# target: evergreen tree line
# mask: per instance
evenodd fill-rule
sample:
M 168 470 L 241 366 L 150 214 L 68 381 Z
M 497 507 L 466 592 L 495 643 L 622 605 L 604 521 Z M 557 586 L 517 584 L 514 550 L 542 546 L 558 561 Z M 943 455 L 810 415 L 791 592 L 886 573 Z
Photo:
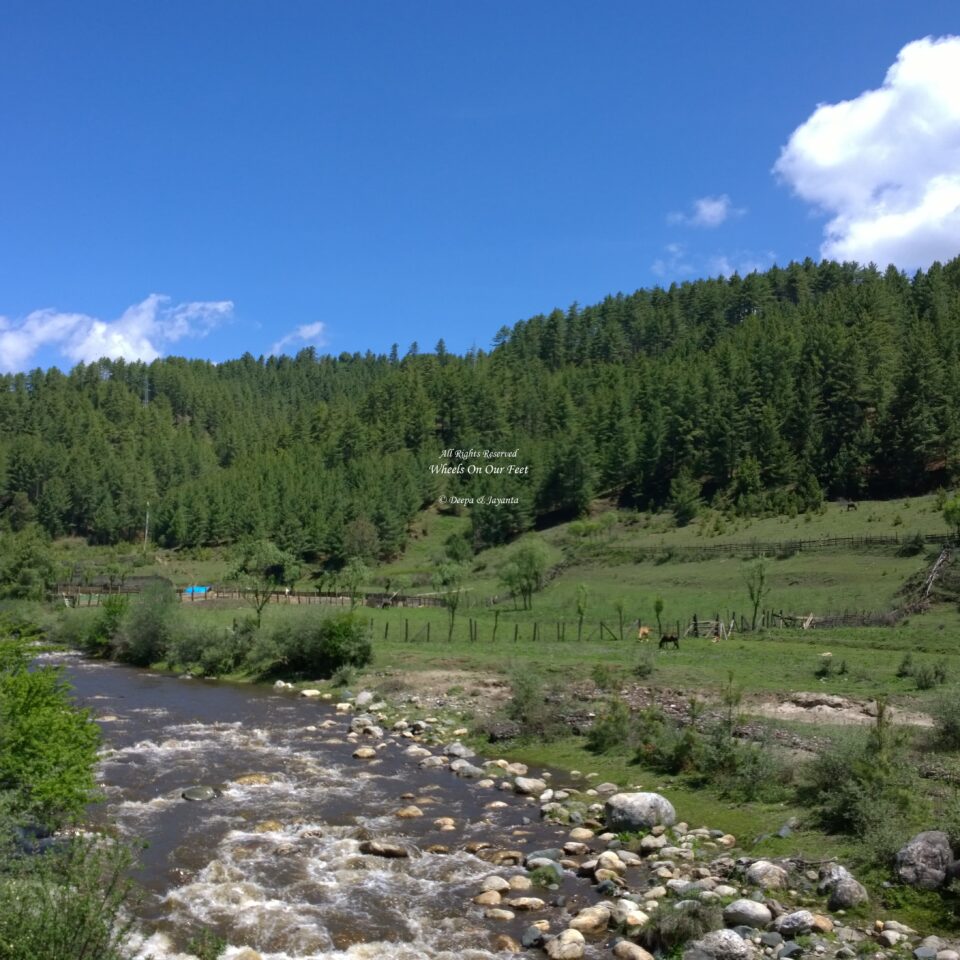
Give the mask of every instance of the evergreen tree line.
M 171 548 L 267 537 L 303 558 L 341 562 L 350 556 L 387 557 L 402 550 L 414 513 L 440 496 L 471 498 L 473 547 L 505 541 L 537 522 L 580 514 L 591 498 L 604 494 L 641 507 L 673 506 L 682 522 L 703 501 L 740 513 L 809 509 L 826 495 L 852 498 L 910 495 L 953 482 L 960 471 L 960 378 L 956 377 L 960 332 L 960 263 L 959 259 L 907 276 L 895 269 L 809 260 L 741 278 L 703 280 L 608 297 L 600 304 L 537 316 L 497 332 L 492 350 L 450 354 L 441 340 L 429 354 L 412 345 L 406 354 L 320 356 L 311 348 L 291 357 L 243 358 L 223 364 L 169 357 L 150 364 L 103 360 L 63 373 L 56 368 L 0 377 L 0 523 L 16 531 L 35 521 L 51 536 L 79 535 L 104 544 L 141 538 L 149 503 L 152 539 Z M 431 474 L 444 450 L 516 450 L 525 475 Z M 519 502 L 479 504 L 485 495 Z

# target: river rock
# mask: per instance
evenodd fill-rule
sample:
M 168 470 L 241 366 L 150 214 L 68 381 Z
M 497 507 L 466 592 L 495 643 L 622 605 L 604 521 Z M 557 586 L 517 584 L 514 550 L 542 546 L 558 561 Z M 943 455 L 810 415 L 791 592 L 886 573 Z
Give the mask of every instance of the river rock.
M 411 855 L 406 848 L 400 845 L 381 840 L 370 840 L 362 841 L 359 846 L 360 853 L 372 855 L 388 858 L 407 858 Z
M 765 928 L 773 919 L 771 911 L 762 903 L 745 898 L 736 900 L 724 908 L 723 913 L 724 922 L 729 926 L 745 925 L 759 929 Z
M 262 956 L 259 952 L 248 947 L 242 947 L 238 953 L 234 954 L 232 960 L 263 960 Z
M 638 792 L 614 794 L 607 799 L 604 810 L 608 829 L 615 832 L 634 832 L 647 829 L 658 824 L 672 825 L 676 819 L 676 813 L 671 803 L 658 793 Z
M 542 899 L 535 897 L 516 897 L 505 900 L 505 906 L 518 911 L 538 911 L 544 909 L 546 904 Z
M 476 756 L 475 751 L 457 741 L 449 744 L 444 747 L 444 752 L 447 756 L 464 759 L 469 759 Z
M 638 945 L 626 940 L 620 940 L 614 947 L 612 952 L 614 957 L 618 960 L 654 960 L 653 956 L 648 952 Z
M 183 799 L 190 801 L 205 801 L 213 799 L 217 796 L 217 792 L 214 788 L 207 786 L 197 786 L 188 788 L 182 791 L 181 795 Z
M 396 811 L 395 816 L 401 819 L 409 819 L 421 817 L 423 816 L 423 812 L 417 805 L 409 805 Z
M 473 902 L 481 906 L 494 906 L 500 904 L 502 898 L 499 891 L 491 890 L 486 890 L 473 897 Z
M 533 884 L 530 878 L 521 874 L 517 874 L 510 877 L 509 884 L 511 891 L 526 891 L 531 889 Z
M 749 960 L 753 952 L 750 944 L 734 931 L 725 929 L 712 931 L 708 933 L 700 940 L 693 942 L 684 954 L 684 959 L 706 956 L 714 960 Z
M 516 793 L 522 795 L 538 795 L 546 789 L 546 782 L 542 779 L 517 776 L 514 781 L 513 788 Z
M 898 878 L 905 884 L 922 889 L 937 889 L 943 885 L 949 868 L 953 860 L 948 835 L 942 831 L 925 831 L 914 836 L 896 855 L 895 868 Z
M 574 930 L 586 933 L 598 933 L 606 930 L 611 917 L 611 910 L 607 905 L 601 903 L 583 909 L 569 922 L 569 927 Z
M 510 884 L 505 878 L 498 875 L 492 875 L 485 878 L 481 884 L 481 891 L 487 891 L 492 890 L 500 892 L 510 889 Z
M 828 910 L 848 909 L 869 901 L 867 889 L 856 880 L 846 868 L 838 864 L 829 864 L 820 869 L 818 887 L 820 893 L 829 893 Z
M 377 757 L 377 751 L 373 747 L 367 746 L 363 746 L 354 751 L 352 755 L 355 759 L 371 759 Z
M 815 923 L 813 914 L 807 910 L 797 910 L 780 916 L 774 921 L 773 928 L 786 939 L 790 939 L 809 933 Z
M 273 782 L 273 775 L 262 773 L 252 773 L 237 777 L 233 782 L 239 785 L 265 785 Z
M 374 701 L 374 695 L 371 691 L 363 690 L 355 697 L 355 703 L 357 707 L 367 707 Z
M 304 698 L 319 698 L 321 695 L 321 690 L 314 688 L 309 688 L 300 691 L 300 696 Z
M 520 953 L 523 948 L 517 940 L 506 934 L 500 934 L 493 940 L 494 951 L 513 954 Z
M 546 943 L 545 948 L 548 957 L 552 960 L 580 960 L 585 954 L 585 941 L 583 935 L 576 929 L 569 928 L 563 931 L 556 937 Z
M 746 876 L 747 882 L 765 889 L 780 889 L 788 886 L 788 871 L 779 865 L 765 860 L 758 860 L 749 867 Z

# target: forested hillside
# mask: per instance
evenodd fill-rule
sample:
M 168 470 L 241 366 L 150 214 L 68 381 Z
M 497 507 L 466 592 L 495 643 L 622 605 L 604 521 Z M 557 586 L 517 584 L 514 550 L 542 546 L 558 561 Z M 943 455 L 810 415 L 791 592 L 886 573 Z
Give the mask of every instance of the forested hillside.
M 390 556 L 401 550 L 414 512 L 440 495 L 516 497 L 518 504 L 472 506 L 475 547 L 507 539 L 544 517 L 574 515 L 601 492 L 641 506 L 673 504 L 683 519 L 700 497 L 741 513 L 804 510 L 827 496 L 905 495 L 952 483 L 960 469 L 960 258 L 908 278 L 895 270 L 810 260 L 742 278 L 706 280 L 611 297 L 597 305 L 540 315 L 497 332 L 492 351 L 453 356 L 439 343 L 432 353 L 319 356 L 310 348 L 291 358 L 243 358 L 220 365 L 171 357 L 148 364 L 113 361 L 0 377 L 0 525 L 17 530 L 35 520 L 51 535 L 77 534 L 105 544 L 142 536 L 147 504 L 151 504 L 151 538 L 167 546 L 223 543 L 264 536 L 305 557 L 337 561 L 351 555 Z M 513 450 L 528 475 L 484 477 L 430 473 L 446 448 Z

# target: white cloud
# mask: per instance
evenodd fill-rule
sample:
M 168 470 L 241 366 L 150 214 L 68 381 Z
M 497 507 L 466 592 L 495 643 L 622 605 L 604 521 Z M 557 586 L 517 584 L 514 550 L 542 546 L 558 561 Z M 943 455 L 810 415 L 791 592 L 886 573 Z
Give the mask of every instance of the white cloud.
M 762 272 L 767 270 L 775 264 L 777 256 L 771 251 L 767 251 L 761 254 L 748 250 L 744 250 L 731 254 L 717 254 L 708 258 L 706 264 L 706 272 L 711 276 L 717 276 L 730 277 L 735 273 L 742 277 L 754 272 Z
M 128 308 L 116 321 L 105 321 L 81 313 L 66 313 L 47 308 L 34 311 L 21 320 L 0 319 L 0 371 L 9 372 L 26 369 L 35 352 L 50 345 L 62 356 L 73 362 L 92 362 L 101 358 L 150 361 L 158 357 L 166 345 L 187 337 L 204 336 L 219 323 L 229 318 L 233 309 L 232 301 L 183 303 L 171 306 L 169 297 L 152 293 L 143 301 Z
M 665 255 L 655 260 L 651 265 L 650 269 L 658 277 L 675 277 L 691 275 L 696 271 L 688 257 L 684 245 L 677 243 L 670 243 L 665 246 Z
M 270 347 L 270 354 L 277 356 L 285 352 L 287 348 L 296 343 L 308 344 L 316 346 L 323 346 L 326 342 L 324 335 L 325 326 L 323 321 L 299 326 L 276 342 Z
M 934 259 L 947 260 L 960 254 L 960 36 L 916 40 L 903 47 L 879 89 L 865 91 L 855 99 L 822 105 L 791 135 L 773 169 L 801 197 L 831 214 L 820 253 L 830 259 L 893 264 L 902 269 L 928 266 Z
M 750 250 L 738 250 L 732 253 L 716 253 L 708 256 L 690 253 L 682 243 L 670 243 L 665 246 L 664 255 L 653 262 L 650 268 L 652 273 L 659 277 L 673 281 L 694 276 L 722 276 L 729 277 L 736 273 L 742 277 L 754 271 L 764 271 L 776 263 L 776 254 L 772 251 L 757 252 Z
M 668 223 L 710 228 L 717 227 L 730 218 L 743 215 L 746 211 L 742 208 L 737 208 L 733 206 L 731 199 L 726 193 L 716 197 L 706 196 L 695 200 L 692 205 L 692 213 L 673 212 L 667 215 Z

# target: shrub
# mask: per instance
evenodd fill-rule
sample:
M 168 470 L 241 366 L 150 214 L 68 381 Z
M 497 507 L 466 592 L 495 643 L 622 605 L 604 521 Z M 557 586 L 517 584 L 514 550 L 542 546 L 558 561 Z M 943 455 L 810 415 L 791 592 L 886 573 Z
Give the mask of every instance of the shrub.
M 144 594 L 140 602 L 132 605 L 127 609 L 111 639 L 111 645 L 116 659 L 139 666 L 147 666 L 165 659 L 167 655 L 167 647 L 174 629 L 174 620 L 179 612 L 175 593 L 168 587 L 161 586 L 152 588 Z
M 547 690 L 542 677 L 530 671 L 520 671 L 511 678 L 511 698 L 506 707 L 507 718 L 516 724 L 520 736 L 548 740 L 555 739 L 567 732 L 566 716 L 569 711 L 567 699 L 559 689 Z
M 805 769 L 800 795 L 809 805 L 818 823 L 828 831 L 849 834 L 864 838 L 877 831 L 883 818 L 900 823 L 913 807 L 916 792 L 910 765 L 904 761 L 904 734 L 891 726 L 885 703 L 878 701 L 878 713 L 875 725 L 867 735 L 853 734 L 844 743 L 826 748 Z
M 602 754 L 618 747 L 627 745 L 630 738 L 630 712 L 626 704 L 618 698 L 611 698 L 607 703 L 601 716 L 597 718 L 587 734 L 587 748 L 592 752 Z
M 907 652 L 903 657 L 896 671 L 896 676 L 900 678 L 905 678 L 913 675 L 914 670 L 911 653 Z
M 363 667 L 370 663 L 373 653 L 370 638 L 363 619 L 351 612 L 330 617 L 322 617 L 312 614 L 276 628 L 266 644 L 259 644 L 251 656 L 255 668 L 264 676 L 283 674 L 301 677 L 331 677 L 335 671 L 344 666 Z
M 910 557 L 918 555 L 923 552 L 926 546 L 926 542 L 922 533 L 918 532 L 905 539 L 897 551 L 897 555 L 901 557 Z
M 100 740 L 99 728 L 86 711 L 76 709 L 70 701 L 70 689 L 60 669 L 49 667 L 28 669 L 29 656 L 18 641 L 0 639 L 0 780 L 11 815 L 52 826 L 81 815 L 91 798 L 94 787 L 93 769 Z
M 73 840 L 40 856 L 4 857 L 0 881 L 0 960 L 123 960 L 131 955 L 125 948 L 133 925 L 129 910 L 133 898 L 132 885 L 127 875 L 134 859 L 131 851 L 123 845 L 88 838 Z
M 648 647 L 641 651 L 639 655 L 633 671 L 636 677 L 644 679 L 649 677 L 653 674 L 655 667 L 655 655 L 652 647 Z
M 950 696 L 941 696 L 932 709 L 935 735 L 938 745 L 947 750 L 960 750 L 960 699 L 955 695 Z
M 718 906 L 699 902 L 693 902 L 679 909 L 666 905 L 652 913 L 649 921 L 642 929 L 639 936 L 639 943 L 649 951 L 655 951 L 659 954 L 668 954 L 684 944 L 704 935 L 711 930 L 724 927 L 722 913 Z
M 918 690 L 927 690 L 934 687 L 936 680 L 933 668 L 924 663 L 915 669 L 913 676 Z
M 604 691 L 609 691 L 614 689 L 618 684 L 618 669 L 612 665 L 601 663 L 596 663 L 591 670 L 591 678 L 598 689 Z

